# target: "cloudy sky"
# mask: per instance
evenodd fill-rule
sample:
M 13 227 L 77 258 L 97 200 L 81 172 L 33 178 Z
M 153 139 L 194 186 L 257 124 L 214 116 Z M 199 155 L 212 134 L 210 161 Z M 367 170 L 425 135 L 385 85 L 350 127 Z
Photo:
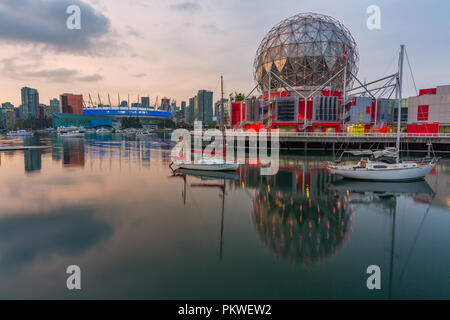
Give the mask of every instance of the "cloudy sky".
M 0 102 L 10 101 L 16 105 L 20 105 L 20 87 L 27 86 L 38 88 L 42 104 L 64 92 L 91 94 L 94 99 L 100 94 L 105 102 L 109 92 L 112 103 L 116 103 L 118 93 L 123 100 L 129 93 L 133 102 L 140 95 L 150 95 L 153 104 L 155 96 L 172 97 L 179 102 L 193 96 L 199 88 L 215 91 L 215 99 L 219 98 L 219 75 L 224 74 L 226 92 L 247 92 L 254 87 L 253 72 L 253 59 L 259 44 L 266 33 L 281 20 L 301 12 L 314 12 L 330 15 L 341 21 L 351 32 L 357 43 L 360 56 L 359 79 L 369 81 L 395 71 L 398 48 L 401 43 L 406 44 L 418 88 L 423 88 L 450 83 L 450 33 L 450 2 L 442 0 L 419 1 L 413 0 L 341 0 L 226 0 L 0 0 Z M 66 28 L 67 7 L 73 3 L 81 7 L 81 30 L 70 30 Z M 366 8 L 374 3 L 381 8 L 381 30 L 368 30 Z M 407 72 L 405 86 L 406 95 L 415 93 L 411 78 Z

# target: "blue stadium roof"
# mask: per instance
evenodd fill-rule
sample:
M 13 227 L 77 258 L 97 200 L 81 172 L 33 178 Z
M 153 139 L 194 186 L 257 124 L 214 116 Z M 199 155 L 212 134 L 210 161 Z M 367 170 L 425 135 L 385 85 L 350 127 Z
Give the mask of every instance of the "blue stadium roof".
M 155 110 L 149 110 L 117 109 L 84 109 L 83 112 L 84 115 L 106 115 L 129 116 L 143 116 L 160 117 L 171 118 L 173 113 L 163 111 Z

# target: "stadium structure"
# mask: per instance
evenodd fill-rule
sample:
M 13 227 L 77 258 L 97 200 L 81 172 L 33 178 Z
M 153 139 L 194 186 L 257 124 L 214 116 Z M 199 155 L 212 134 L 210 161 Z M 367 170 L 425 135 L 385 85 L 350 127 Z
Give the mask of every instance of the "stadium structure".
M 172 113 L 165 111 L 158 110 L 150 108 L 129 107 L 106 107 L 99 107 L 83 108 L 83 114 L 88 115 L 112 115 L 118 117 L 140 117 L 158 119 L 162 119 L 164 118 L 168 120 L 173 117 Z
M 54 127 L 68 127 L 72 126 L 89 128 L 110 127 L 120 127 L 121 118 L 139 118 L 142 125 L 147 128 L 156 129 L 171 128 L 175 126 L 174 118 L 171 112 L 148 107 L 129 107 L 102 105 L 95 106 L 91 105 L 87 108 L 83 102 L 82 114 L 60 113 L 56 113 L 52 115 L 54 122 Z

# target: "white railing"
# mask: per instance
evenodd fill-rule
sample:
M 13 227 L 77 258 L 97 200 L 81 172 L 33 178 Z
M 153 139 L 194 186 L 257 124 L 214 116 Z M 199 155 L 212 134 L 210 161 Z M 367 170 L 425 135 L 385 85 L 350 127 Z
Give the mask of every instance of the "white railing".
M 397 138 L 397 133 L 343 133 L 337 132 L 339 133 L 328 132 L 322 133 L 324 132 L 282 132 L 279 136 L 294 137 L 341 137 L 345 138 L 360 137 L 393 138 Z M 420 138 L 420 137 L 443 138 L 450 138 L 450 133 L 401 133 L 400 137 L 404 138 L 408 137 L 412 137 L 412 138 L 416 137 Z
M 317 132 L 279 132 L 279 136 L 282 137 L 332 137 L 353 138 L 364 137 L 371 138 L 369 137 L 380 138 L 396 138 L 398 134 L 394 133 L 349 133 Z M 433 138 L 450 138 L 450 133 L 401 133 L 400 136 L 402 138 L 410 137 L 408 138 L 422 138 L 426 137 Z M 243 132 L 236 131 L 231 134 L 238 136 L 246 136 L 253 135 L 252 133 L 247 131 Z M 254 135 L 262 135 L 262 133 L 257 133 Z M 271 134 L 265 133 L 269 136 Z

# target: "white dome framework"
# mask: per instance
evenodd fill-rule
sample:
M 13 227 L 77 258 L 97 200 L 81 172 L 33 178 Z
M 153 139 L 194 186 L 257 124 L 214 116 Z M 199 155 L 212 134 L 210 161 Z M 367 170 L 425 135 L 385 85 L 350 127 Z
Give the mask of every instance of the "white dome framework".
M 356 76 L 358 70 L 359 56 L 356 43 L 352 36 L 345 26 L 335 19 L 329 16 L 311 13 L 301 13 L 282 21 L 269 31 L 259 46 L 254 63 L 254 77 L 261 93 L 268 93 L 269 81 L 267 76 L 270 70 L 291 86 L 300 90 L 312 90 L 321 86 L 341 71 L 347 63 L 347 88 L 351 88 L 353 81 L 351 73 Z M 342 91 L 344 86 L 344 72 L 342 72 L 326 86 L 332 90 Z M 272 77 L 271 84 L 272 90 L 278 89 L 282 84 Z

